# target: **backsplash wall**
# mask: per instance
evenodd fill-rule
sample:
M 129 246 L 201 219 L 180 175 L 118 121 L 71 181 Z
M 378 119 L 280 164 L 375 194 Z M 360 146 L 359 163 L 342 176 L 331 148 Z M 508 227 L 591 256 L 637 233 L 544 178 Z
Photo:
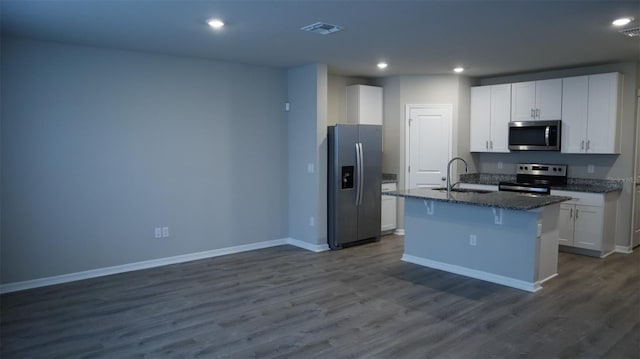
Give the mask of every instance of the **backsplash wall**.
M 520 152 L 518 153 L 481 153 L 473 155 L 474 159 L 478 165 L 478 171 L 484 173 L 493 173 L 514 174 L 516 170 L 516 163 L 523 163 L 563 164 L 568 166 L 568 177 L 587 178 L 608 179 L 608 177 L 619 177 L 610 172 L 619 155 L 593 155 L 567 154 L 548 152 Z M 594 173 L 588 173 L 588 165 L 594 165 Z M 501 161 L 503 168 L 498 168 Z

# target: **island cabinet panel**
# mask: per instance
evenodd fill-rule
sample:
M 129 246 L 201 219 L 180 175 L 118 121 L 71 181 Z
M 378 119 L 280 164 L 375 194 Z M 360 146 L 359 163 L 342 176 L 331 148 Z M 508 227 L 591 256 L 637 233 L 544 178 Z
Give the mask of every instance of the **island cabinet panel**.
M 511 121 L 560 120 L 562 113 L 562 79 L 552 79 L 548 80 L 513 83 L 512 86 Z
M 470 147 L 470 152 L 509 152 L 508 145 L 508 128 L 511 116 L 511 84 L 505 84 L 501 85 L 481 86 L 471 88 Z
M 421 265 L 530 291 L 535 291 L 541 288 L 541 283 L 557 275 L 558 231 L 557 226 L 559 203 L 526 211 L 411 198 L 405 198 L 405 249 L 403 260 Z
M 620 126 L 620 98 L 622 79 L 620 73 L 607 73 L 594 75 L 563 78 L 562 131 L 562 153 L 582 153 L 615 154 L 620 152 L 619 130 Z
M 599 193 L 590 193 L 552 190 L 552 195 L 570 196 L 573 200 L 560 204 L 559 227 L 559 242 L 561 250 L 573 252 L 577 249 L 578 253 L 601 257 L 611 254 L 615 249 L 615 232 L 616 200 L 619 192 Z

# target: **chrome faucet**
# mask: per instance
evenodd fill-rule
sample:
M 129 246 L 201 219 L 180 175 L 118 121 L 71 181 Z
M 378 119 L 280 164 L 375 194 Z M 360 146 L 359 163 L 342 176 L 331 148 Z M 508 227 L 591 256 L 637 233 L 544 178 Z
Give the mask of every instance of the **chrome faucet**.
M 465 173 L 469 172 L 468 171 L 468 167 L 467 163 L 463 158 L 459 157 L 453 157 L 448 163 L 447 168 L 446 187 L 447 191 L 447 195 L 450 195 L 451 189 L 451 175 L 450 175 L 452 163 L 456 160 L 461 160 L 465 165 Z

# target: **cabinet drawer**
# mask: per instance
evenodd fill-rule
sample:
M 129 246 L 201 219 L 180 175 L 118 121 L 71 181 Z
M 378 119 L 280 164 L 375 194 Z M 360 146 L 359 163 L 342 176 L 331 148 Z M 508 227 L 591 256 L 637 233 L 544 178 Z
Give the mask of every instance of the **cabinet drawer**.
M 551 195 L 566 196 L 572 197 L 572 200 L 564 202 L 563 203 L 567 204 L 571 204 L 593 206 L 604 206 L 605 202 L 604 194 L 600 193 L 576 192 L 571 191 L 555 190 L 551 190 Z
M 386 192 L 395 191 L 397 188 L 397 184 L 395 183 L 386 183 L 382 184 L 382 192 Z

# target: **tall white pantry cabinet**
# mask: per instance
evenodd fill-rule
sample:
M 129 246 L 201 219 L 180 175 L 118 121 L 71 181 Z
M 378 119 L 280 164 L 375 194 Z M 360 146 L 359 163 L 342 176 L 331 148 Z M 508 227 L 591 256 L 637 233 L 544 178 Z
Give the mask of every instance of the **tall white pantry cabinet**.
M 362 85 L 353 85 L 347 87 L 346 111 L 347 113 L 347 123 L 360 124 L 383 125 L 383 88 L 374 86 Z

